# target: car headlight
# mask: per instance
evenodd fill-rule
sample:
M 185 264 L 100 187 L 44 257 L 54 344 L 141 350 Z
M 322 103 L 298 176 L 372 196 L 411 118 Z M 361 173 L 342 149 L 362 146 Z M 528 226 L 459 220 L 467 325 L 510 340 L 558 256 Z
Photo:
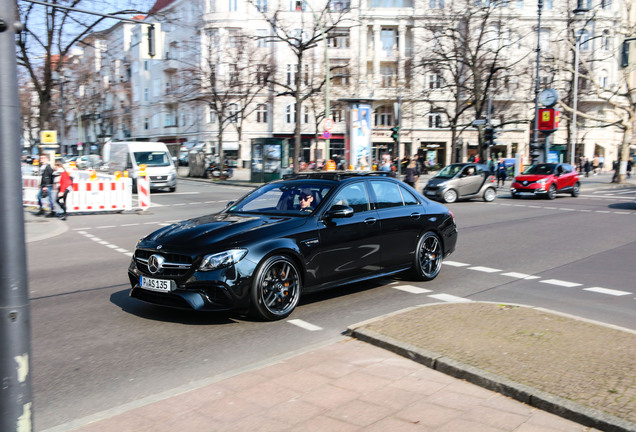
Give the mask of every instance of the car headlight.
M 546 184 L 548 180 L 547 178 L 545 178 L 537 180 L 537 183 L 543 185 L 545 185 Z
M 199 266 L 199 270 L 204 271 L 209 271 L 235 264 L 241 260 L 247 253 L 247 249 L 231 249 L 229 250 L 204 256 L 201 265 Z

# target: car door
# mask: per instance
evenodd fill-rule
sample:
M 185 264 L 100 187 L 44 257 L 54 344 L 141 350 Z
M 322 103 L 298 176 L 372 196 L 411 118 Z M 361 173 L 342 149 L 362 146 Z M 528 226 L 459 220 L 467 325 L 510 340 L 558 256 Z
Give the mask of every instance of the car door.
M 483 170 L 479 170 L 477 165 L 472 164 L 466 166 L 462 171 L 459 176 L 459 189 L 458 187 L 460 197 L 465 196 L 476 194 L 479 190 L 485 179 L 484 178 L 485 174 L 484 174 Z
M 574 184 L 576 175 L 575 174 L 572 166 L 567 164 L 558 164 L 556 171 L 558 175 L 556 176 L 557 182 L 557 190 L 570 189 Z
M 423 208 L 416 197 L 404 187 L 395 182 L 384 179 L 370 179 L 371 189 L 382 227 L 381 243 L 382 251 L 382 266 L 386 270 L 407 266 L 412 263 L 413 255 L 425 215 Z
M 371 208 L 370 199 L 364 180 L 344 185 L 341 189 L 335 192 L 333 197 L 326 207 L 321 220 L 322 226 L 319 231 L 319 243 L 307 264 L 308 271 L 314 278 L 317 284 L 328 283 L 335 281 L 344 281 L 362 277 L 377 272 L 381 265 L 380 237 L 382 233 L 380 221 L 376 210 Z M 334 204 L 347 205 L 355 211 L 351 217 L 343 218 L 328 218 L 324 216 Z

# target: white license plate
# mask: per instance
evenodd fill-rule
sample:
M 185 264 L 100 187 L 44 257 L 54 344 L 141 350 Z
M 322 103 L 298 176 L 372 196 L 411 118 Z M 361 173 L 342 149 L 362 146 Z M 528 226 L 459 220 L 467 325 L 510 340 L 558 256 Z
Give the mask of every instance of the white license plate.
M 149 290 L 161 292 L 169 292 L 173 290 L 172 284 L 173 286 L 174 281 L 170 280 L 157 279 L 149 278 L 144 276 L 140 276 L 140 279 L 139 283 L 140 287 Z

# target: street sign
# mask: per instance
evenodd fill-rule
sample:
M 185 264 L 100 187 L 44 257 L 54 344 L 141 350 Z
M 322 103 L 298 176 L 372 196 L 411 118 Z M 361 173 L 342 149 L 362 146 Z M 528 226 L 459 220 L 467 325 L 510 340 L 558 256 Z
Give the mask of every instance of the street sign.
M 330 118 L 326 118 L 324 121 L 324 128 L 326 131 L 330 131 L 333 128 L 334 124 L 334 120 Z
M 327 130 L 325 130 L 322 135 L 322 138 L 325 139 L 329 139 L 331 137 L 331 133 Z
M 478 120 L 473 120 L 472 125 L 475 126 L 485 125 L 486 123 L 486 119 L 476 119 Z
M 40 140 L 42 144 L 57 144 L 57 131 L 55 130 L 46 130 L 40 132 Z

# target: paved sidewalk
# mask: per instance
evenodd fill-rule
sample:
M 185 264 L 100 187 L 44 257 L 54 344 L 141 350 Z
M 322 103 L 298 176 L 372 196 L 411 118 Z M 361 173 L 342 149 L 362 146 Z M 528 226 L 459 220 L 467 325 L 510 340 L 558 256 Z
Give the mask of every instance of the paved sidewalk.
M 354 326 L 349 330 L 358 340 L 349 337 L 263 367 L 199 383 L 53 428 L 46 432 L 77 431 L 83 432 L 242 431 L 388 431 L 481 432 L 636 431 L 636 333 L 534 308 L 472 302 L 418 306 Z

